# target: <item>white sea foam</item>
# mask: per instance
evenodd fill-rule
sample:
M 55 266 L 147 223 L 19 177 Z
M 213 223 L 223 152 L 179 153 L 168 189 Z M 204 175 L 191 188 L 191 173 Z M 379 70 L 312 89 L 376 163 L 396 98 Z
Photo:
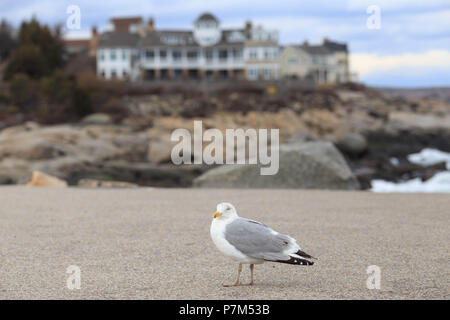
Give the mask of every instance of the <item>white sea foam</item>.
M 450 153 L 444 152 L 439 150 L 428 148 L 424 148 L 421 152 L 408 155 L 407 157 L 410 162 L 413 163 L 425 166 L 430 166 L 442 162 L 446 162 L 446 166 L 449 171 L 450 169 Z
M 436 174 L 431 178 L 426 181 L 423 181 L 419 178 L 412 179 L 404 182 L 396 183 L 383 180 L 372 180 L 371 183 L 372 186 L 371 191 L 376 192 L 416 192 L 420 193 L 429 192 L 446 192 L 450 193 L 450 171 L 443 171 Z M 450 153 L 449 153 L 434 149 L 426 148 L 419 153 L 411 154 L 407 157 L 410 162 L 424 166 L 430 166 L 445 161 L 447 170 L 450 170 Z
M 381 180 L 372 180 L 372 186 L 371 191 L 376 192 L 417 192 L 421 193 L 426 192 L 446 192 L 450 193 L 450 171 L 445 171 L 435 174 L 433 177 L 426 181 L 421 181 L 420 177 L 405 182 L 397 183 Z

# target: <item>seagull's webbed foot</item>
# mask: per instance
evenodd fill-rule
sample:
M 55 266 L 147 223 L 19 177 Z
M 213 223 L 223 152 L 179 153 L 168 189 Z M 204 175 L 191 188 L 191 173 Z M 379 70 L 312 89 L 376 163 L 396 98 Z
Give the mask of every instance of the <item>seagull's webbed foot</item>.
M 243 285 L 239 282 L 235 282 L 234 284 L 223 284 L 223 287 L 231 287 Z
M 246 283 L 235 282 L 237 283 L 231 284 L 223 284 L 223 287 L 227 287 L 242 286 L 251 286 L 255 283 L 252 282 Z
M 242 269 L 242 265 L 240 262 L 238 269 L 238 273 L 236 281 L 234 284 L 223 284 L 224 287 L 230 287 L 242 285 L 240 283 L 240 276 Z
M 238 272 L 238 276 L 236 282 L 233 284 L 223 284 L 223 287 L 227 287 L 242 286 L 251 286 L 254 284 L 253 277 L 254 264 L 250 264 L 251 277 L 251 281 L 248 283 L 240 283 L 239 278 L 240 278 L 240 274 L 242 270 L 242 264 L 239 264 Z

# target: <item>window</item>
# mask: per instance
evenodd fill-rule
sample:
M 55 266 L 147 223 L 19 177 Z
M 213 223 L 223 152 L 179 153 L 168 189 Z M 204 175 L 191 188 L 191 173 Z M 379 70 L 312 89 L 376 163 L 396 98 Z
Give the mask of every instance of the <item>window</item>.
M 207 61 L 212 61 L 213 59 L 213 51 L 211 50 L 206 50 L 205 53 L 205 57 Z
M 265 80 L 270 79 L 270 73 L 271 73 L 269 68 L 264 68 L 263 71 L 263 75 Z
M 266 59 L 270 59 L 271 57 L 271 53 L 269 49 L 265 49 L 264 52 L 264 58 Z
M 105 71 L 103 70 L 101 70 L 100 75 L 101 73 L 101 77 L 105 78 Z
M 249 52 L 249 58 L 252 59 L 257 59 L 257 50 L 255 49 L 251 49 Z
M 181 59 L 181 51 L 179 50 L 176 50 L 172 51 L 172 57 L 174 61 L 180 61 Z
M 182 74 L 182 70 L 180 69 L 174 69 L 173 72 L 173 77 L 176 79 L 181 78 Z
M 123 70 L 122 74 L 123 78 L 127 78 L 128 76 L 128 75 L 127 71 Z
M 111 71 L 111 78 L 116 78 L 117 75 L 115 70 L 113 68 Z
M 218 75 L 218 76 L 220 79 L 224 79 L 228 78 L 228 70 L 219 70 Z
M 258 69 L 256 68 L 252 68 L 248 70 L 248 75 L 249 79 L 257 79 L 258 77 Z
M 105 56 L 103 51 L 101 51 L 100 54 L 100 60 L 103 61 L 105 60 Z
M 154 51 L 149 49 L 147 49 L 145 53 L 146 59 L 153 59 L 154 57 Z
M 167 56 L 167 51 L 165 50 L 161 50 L 159 51 L 160 59 L 162 60 L 166 60 Z
M 288 63 L 291 64 L 296 64 L 298 63 L 298 59 L 295 57 L 291 57 L 290 59 L 289 57 Z
M 240 60 L 242 57 L 242 51 L 243 50 L 239 49 L 236 48 L 232 50 L 233 58 L 236 60 Z
M 226 60 L 228 56 L 228 51 L 226 50 L 220 50 L 219 53 L 219 59 L 222 60 Z
M 116 58 L 116 51 L 115 50 L 111 50 L 110 55 L 110 59 L 114 61 Z
M 122 59 L 125 60 L 127 59 L 127 54 L 126 50 L 122 50 Z
M 187 54 L 187 58 L 192 61 L 198 60 L 197 59 L 197 53 L 198 55 L 197 51 L 188 51 Z
M 214 73 L 213 70 L 206 70 L 205 74 L 206 78 L 211 79 L 214 77 Z

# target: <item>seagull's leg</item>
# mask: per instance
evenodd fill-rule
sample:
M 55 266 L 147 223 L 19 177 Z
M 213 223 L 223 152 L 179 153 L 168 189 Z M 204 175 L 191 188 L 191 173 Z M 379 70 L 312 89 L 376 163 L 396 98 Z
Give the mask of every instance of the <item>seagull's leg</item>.
M 223 284 L 224 287 L 229 287 L 236 286 L 240 285 L 239 278 L 240 280 L 240 274 L 242 270 L 242 265 L 243 264 L 239 263 L 238 271 L 238 275 L 235 283 L 233 284 Z
M 253 282 L 254 278 L 253 276 L 254 268 L 254 264 L 250 264 L 251 277 L 251 281 L 248 283 L 243 285 L 247 285 L 249 286 L 253 285 L 254 281 Z

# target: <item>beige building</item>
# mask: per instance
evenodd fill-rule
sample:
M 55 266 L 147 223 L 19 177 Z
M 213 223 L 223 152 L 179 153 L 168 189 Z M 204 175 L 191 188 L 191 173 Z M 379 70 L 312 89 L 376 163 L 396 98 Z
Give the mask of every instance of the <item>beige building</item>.
M 338 83 L 350 81 L 348 58 L 348 52 L 347 45 L 325 39 L 321 45 L 310 45 L 306 42 L 301 45 L 289 45 L 282 48 L 279 61 L 280 67 L 280 73 L 281 77 L 296 78 L 302 78 L 311 79 L 317 83 Z

